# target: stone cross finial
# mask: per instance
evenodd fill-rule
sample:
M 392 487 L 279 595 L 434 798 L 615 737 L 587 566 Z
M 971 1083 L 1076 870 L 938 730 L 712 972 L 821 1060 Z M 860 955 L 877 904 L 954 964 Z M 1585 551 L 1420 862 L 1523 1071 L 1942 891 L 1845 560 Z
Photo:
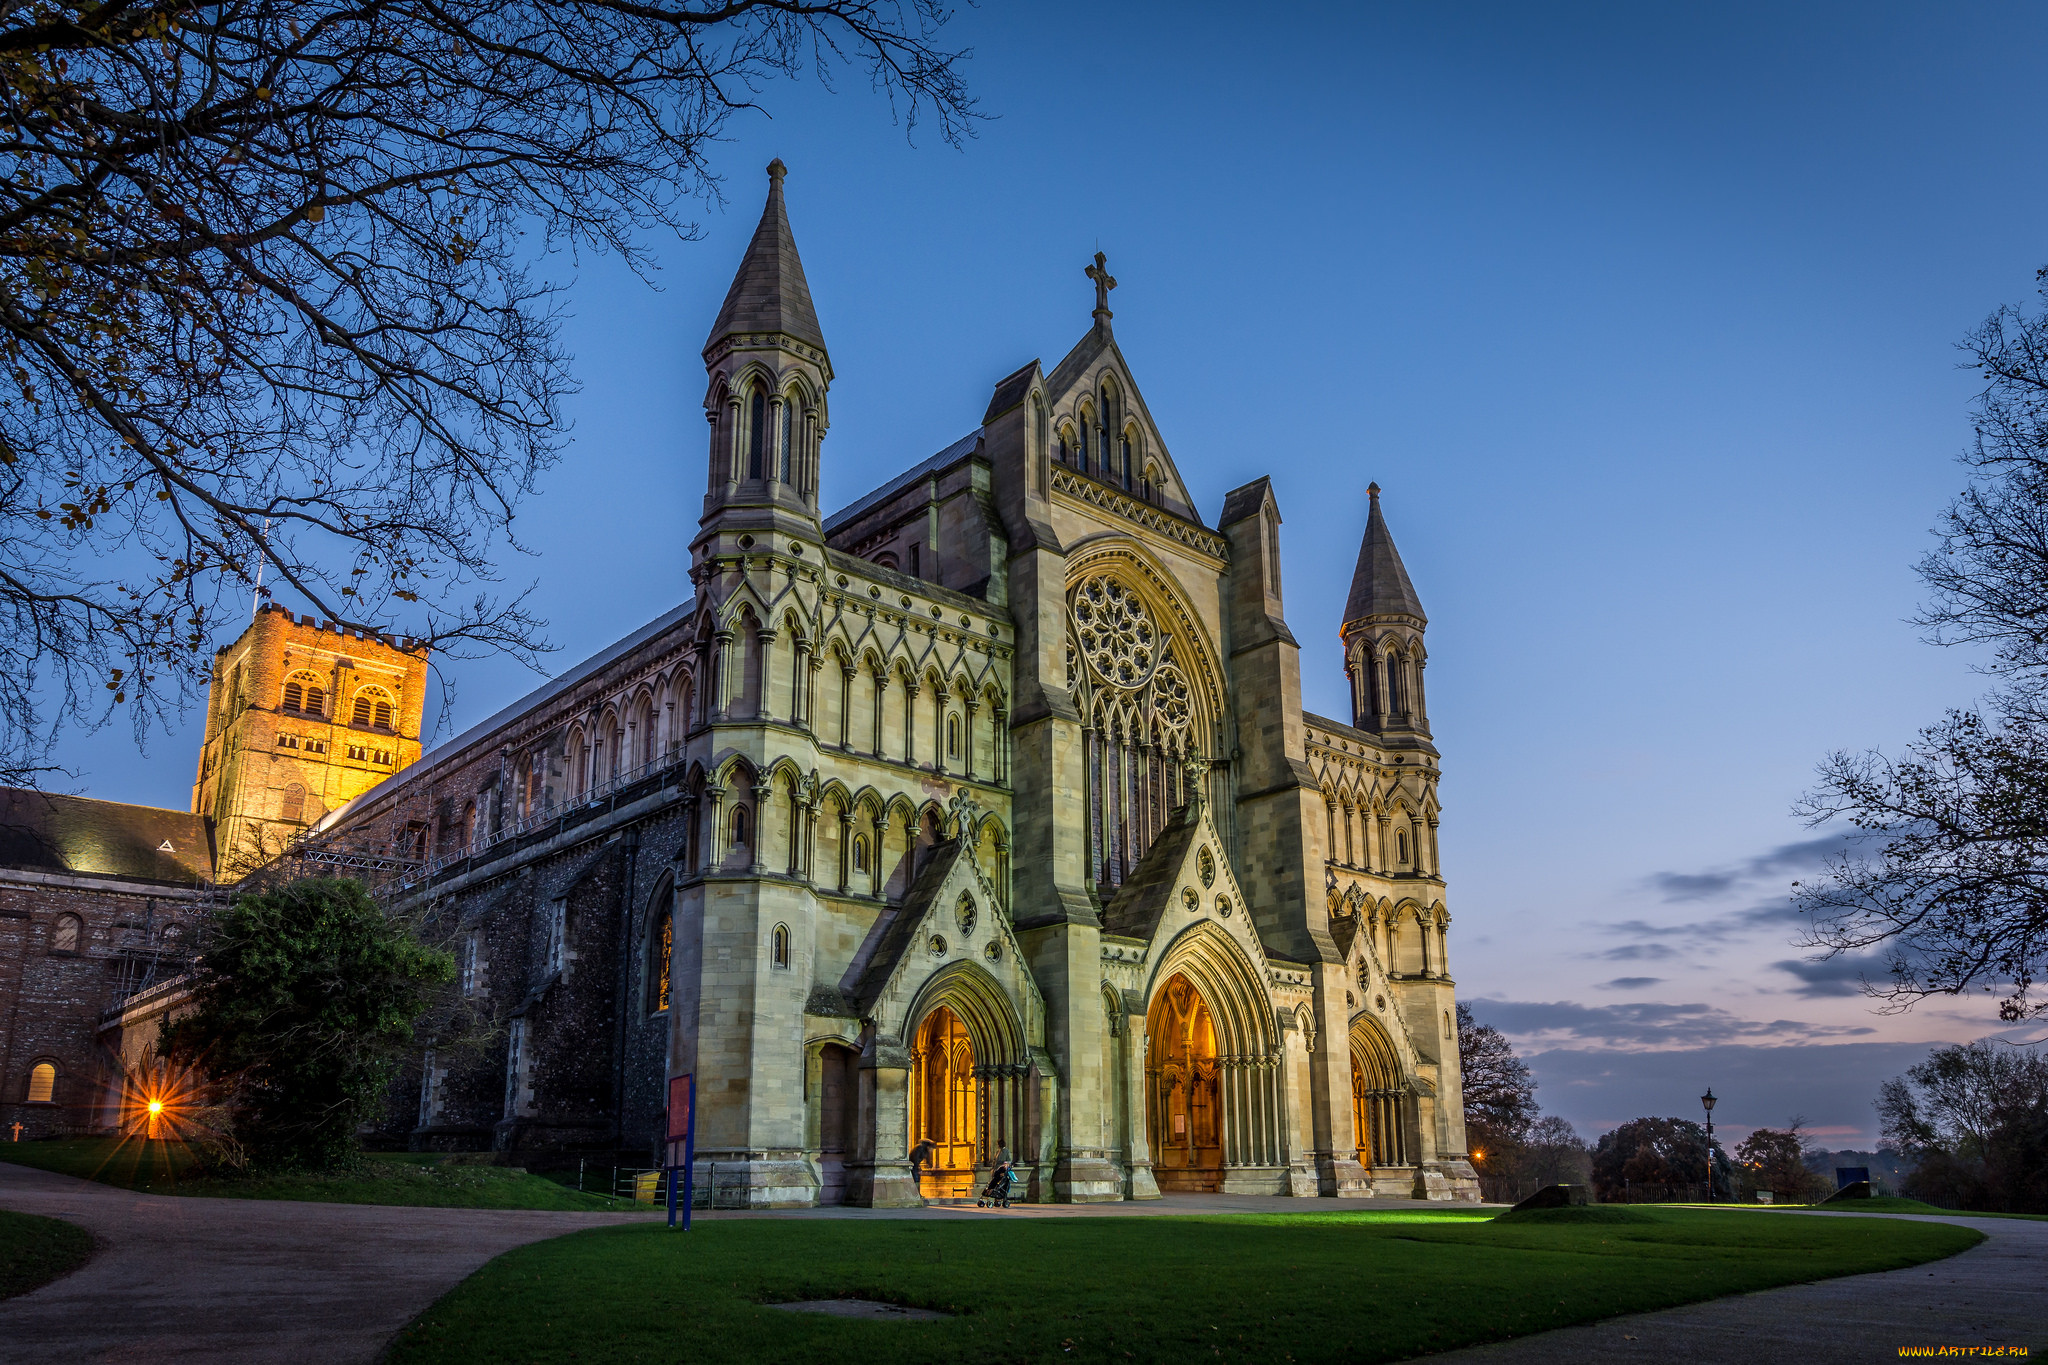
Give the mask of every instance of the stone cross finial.
M 967 837 L 980 817 L 982 809 L 979 802 L 967 792 L 961 791 L 954 796 L 947 807 L 953 822 L 954 837 Z
M 1095 314 L 1105 317 L 1112 316 L 1108 307 L 1108 291 L 1117 287 L 1117 280 L 1106 271 L 1106 254 L 1099 251 L 1095 255 L 1093 264 L 1085 269 L 1084 274 L 1095 283 L 1096 293 Z

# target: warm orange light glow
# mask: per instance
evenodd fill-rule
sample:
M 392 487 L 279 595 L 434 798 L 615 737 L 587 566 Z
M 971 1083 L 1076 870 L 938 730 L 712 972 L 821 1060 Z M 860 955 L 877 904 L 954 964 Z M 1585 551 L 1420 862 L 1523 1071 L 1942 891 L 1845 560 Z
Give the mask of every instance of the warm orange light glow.
M 160 1113 L 164 1107 L 162 1099 L 151 1099 L 148 1103 L 148 1110 L 152 1116 Z
M 1471 1154 L 1472 1159 L 1477 1160 L 1483 1159 L 1484 1155 L 1484 1151 L 1475 1149 Z

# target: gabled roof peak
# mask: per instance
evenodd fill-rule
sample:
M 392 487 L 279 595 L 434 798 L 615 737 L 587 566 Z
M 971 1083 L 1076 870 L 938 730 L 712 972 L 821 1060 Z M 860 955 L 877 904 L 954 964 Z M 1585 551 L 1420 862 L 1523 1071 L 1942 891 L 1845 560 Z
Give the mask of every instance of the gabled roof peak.
M 1343 628 L 1380 616 L 1406 616 L 1425 626 L 1427 620 L 1410 579 L 1395 546 L 1381 509 L 1379 485 L 1371 483 L 1368 487 L 1370 510 L 1343 618 Z
M 783 187 L 787 166 L 777 157 L 767 168 L 770 186 L 763 212 L 704 348 L 708 352 L 724 337 L 737 333 L 782 333 L 824 348 L 824 342 L 784 204 Z

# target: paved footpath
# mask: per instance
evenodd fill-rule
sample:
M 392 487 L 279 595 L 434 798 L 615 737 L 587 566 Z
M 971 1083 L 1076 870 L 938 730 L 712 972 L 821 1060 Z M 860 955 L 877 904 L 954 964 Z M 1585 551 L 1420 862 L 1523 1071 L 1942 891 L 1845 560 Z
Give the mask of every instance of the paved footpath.
M 1843 1278 L 1729 1297 L 1675 1309 L 1618 1318 L 1428 1357 L 1429 1365 L 1763 1365 L 1778 1361 L 1807 1365 L 1852 1365 L 1900 1358 L 1901 1347 L 2027 1347 L 2035 1357 L 2048 1350 L 2048 1222 L 1995 1218 L 1944 1217 L 1940 1220 L 1984 1231 L 1988 1240 L 1962 1254 L 1915 1268 Z M 1779 1216 L 1831 1217 L 1896 1215 L 1801 1214 L 1789 1211 Z M 1980 1359 L 1955 1351 L 1949 1358 Z
M 0 1162 L 0 1207 L 68 1219 L 95 1232 L 100 1250 L 84 1268 L 31 1294 L 0 1302 L 0 1362 L 262 1365 L 368 1365 L 404 1323 L 487 1261 L 511 1248 L 588 1227 L 646 1220 L 648 1214 L 410 1208 L 146 1195 Z M 1933 1266 L 1776 1290 L 1560 1331 L 1434 1358 L 1430 1361 L 1522 1365 L 1574 1362 L 1824 1362 L 1896 1359 L 1898 1345 L 2025 1345 L 2048 1350 L 2048 1222 L 1957 1218 L 1991 1235 L 1984 1245 Z M 756 1214 L 719 1212 L 699 1218 L 1036 1218 L 1303 1212 L 1302 1200 L 1251 1196 L 1171 1196 L 1155 1202 L 981 1210 L 969 1205 L 907 1210 L 830 1209 Z M 1344 1208 L 1444 1207 L 1381 1199 Z
M 514 1247 L 586 1227 L 644 1220 L 642 1214 L 419 1208 L 148 1195 L 0 1162 L 0 1208 L 67 1219 L 92 1230 L 100 1246 L 86 1267 L 24 1296 L 0 1301 L 0 1361 L 58 1365 L 140 1362 L 167 1365 L 357 1365 L 376 1360 L 391 1337 L 423 1308 L 493 1257 Z

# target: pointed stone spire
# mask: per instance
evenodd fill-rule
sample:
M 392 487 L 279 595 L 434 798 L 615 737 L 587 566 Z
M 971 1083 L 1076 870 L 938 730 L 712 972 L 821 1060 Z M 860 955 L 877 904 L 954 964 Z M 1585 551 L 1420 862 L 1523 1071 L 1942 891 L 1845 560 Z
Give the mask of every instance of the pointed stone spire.
M 781 333 L 823 349 L 824 342 L 784 205 L 783 182 L 787 169 L 778 157 L 766 168 L 771 184 L 763 214 L 719 313 L 705 348 L 707 353 L 725 337 L 738 333 Z
M 1380 507 L 1380 487 L 1374 482 L 1368 489 L 1371 502 L 1368 522 L 1361 544 L 1343 620 L 1345 629 L 1369 619 L 1393 616 L 1411 617 L 1417 625 L 1426 625 L 1426 617 L 1391 536 Z

